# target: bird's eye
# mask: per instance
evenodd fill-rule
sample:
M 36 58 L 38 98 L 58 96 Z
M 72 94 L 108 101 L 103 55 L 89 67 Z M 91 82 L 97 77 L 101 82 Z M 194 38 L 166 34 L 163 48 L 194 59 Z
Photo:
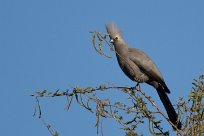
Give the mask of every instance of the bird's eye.
M 115 41 L 118 40 L 118 37 L 115 37 L 114 39 Z

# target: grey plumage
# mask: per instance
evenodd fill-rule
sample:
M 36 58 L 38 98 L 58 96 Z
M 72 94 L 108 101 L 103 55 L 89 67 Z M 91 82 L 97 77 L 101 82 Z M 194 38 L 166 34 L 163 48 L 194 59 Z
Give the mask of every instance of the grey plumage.
M 117 59 L 120 67 L 122 70 L 130 79 L 139 83 L 143 83 L 144 82 L 152 86 L 156 89 L 163 104 L 167 112 L 169 118 L 172 123 L 176 125 L 178 129 L 181 129 L 181 124 L 179 120 L 178 122 L 178 116 L 169 99 L 166 93 L 170 93 L 170 91 L 165 83 L 164 79 L 162 75 L 152 60 L 143 52 L 138 49 L 133 48 L 129 48 L 124 40 L 120 31 L 117 26 L 113 23 L 110 23 L 106 25 L 106 27 L 107 31 L 111 40 L 110 41 L 114 46 L 116 54 Z

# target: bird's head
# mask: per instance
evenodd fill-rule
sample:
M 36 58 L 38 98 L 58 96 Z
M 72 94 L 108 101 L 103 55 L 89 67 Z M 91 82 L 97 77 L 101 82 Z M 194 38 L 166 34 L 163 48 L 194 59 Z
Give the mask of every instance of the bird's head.
M 120 31 L 118 27 L 117 27 L 115 23 L 111 22 L 111 23 L 106 24 L 106 28 L 110 38 L 110 43 L 114 44 L 115 43 L 121 41 L 119 42 L 124 42 Z

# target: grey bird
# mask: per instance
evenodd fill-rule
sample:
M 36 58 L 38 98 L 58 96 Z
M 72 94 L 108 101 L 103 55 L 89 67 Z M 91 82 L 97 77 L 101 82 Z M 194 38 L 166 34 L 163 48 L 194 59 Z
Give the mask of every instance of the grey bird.
M 110 42 L 114 45 L 116 56 L 120 67 L 125 74 L 132 80 L 137 82 L 138 83 L 142 83 L 144 82 L 152 86 L 156 89 L 159 96 L 165 108 L 169 118 L 172 123 L 180 130 L 182 126 L 177 114 L 170 100 L 167 95 L 167 93 L 171 93 L 167 86 L 162 75 L 153 61 L 142 51 L 138 49 L 134 48 L 129 48 L 124 39 L 118 27 L 113 23 L 107 23 L 106 28 L 110 38 Z

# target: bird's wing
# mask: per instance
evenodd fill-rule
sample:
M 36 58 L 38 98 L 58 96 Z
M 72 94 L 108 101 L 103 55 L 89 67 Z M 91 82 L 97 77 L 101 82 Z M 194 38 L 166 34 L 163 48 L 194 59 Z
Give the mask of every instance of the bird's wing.
M 165 82 L 164 81 L 164 80 L 160 72 L 152 60 L 143 52 L 137 49 L 133 48 L 129 48 L 128 55 L 129 55 L 129 59 L 135 63 L 140 69 L 143 72 L 148 76 L 152 78 L 161 83 Z

